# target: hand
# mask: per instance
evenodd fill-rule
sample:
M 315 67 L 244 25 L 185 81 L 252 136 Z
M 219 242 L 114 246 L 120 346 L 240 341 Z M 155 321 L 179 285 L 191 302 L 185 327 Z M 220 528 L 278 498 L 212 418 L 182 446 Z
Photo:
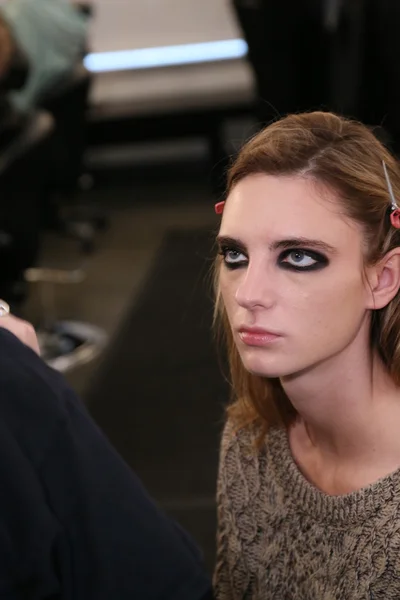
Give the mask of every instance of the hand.
M 38 341 L 34 327 L 28 322 L 11 315 L 0 316 L 0 326 L 6 329 L 16 336 L 20 341 L 32 349 L 40 356 L 40 350 Z

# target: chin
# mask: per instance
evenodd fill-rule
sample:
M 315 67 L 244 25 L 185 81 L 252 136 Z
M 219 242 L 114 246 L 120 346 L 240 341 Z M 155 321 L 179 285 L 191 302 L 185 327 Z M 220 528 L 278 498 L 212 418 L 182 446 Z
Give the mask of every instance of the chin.
M 291 360 L 290 357 L 266 356 L 247 353 L 242 353 L 241 358 L 244 368 L 253 375 L 270 379 L 277 379 L 290 378 L 306 374 L 316 368 L 321 362 L 311 362 Z
M 248 355 L 241 355 L 243 365 L 246 370 L 253 375 L 268 378 L 278 378 L 286 376 L 292 373 L 294 369 L 290 369 L 289 364 L 282 364 L 287 361 L 283 361 L 272 357 L 253 356 L 246 354 Z

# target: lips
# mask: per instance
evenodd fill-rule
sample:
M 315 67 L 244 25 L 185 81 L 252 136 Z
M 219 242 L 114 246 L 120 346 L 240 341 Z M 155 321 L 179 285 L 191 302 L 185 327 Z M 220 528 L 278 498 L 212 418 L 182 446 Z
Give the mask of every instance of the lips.
M 276 333 L 259 328 L 255 328 L 241 327 L 238 332 L 240 338 L 243 343 L 249 346 L 266 346 L 280 339 L 282 336 Z

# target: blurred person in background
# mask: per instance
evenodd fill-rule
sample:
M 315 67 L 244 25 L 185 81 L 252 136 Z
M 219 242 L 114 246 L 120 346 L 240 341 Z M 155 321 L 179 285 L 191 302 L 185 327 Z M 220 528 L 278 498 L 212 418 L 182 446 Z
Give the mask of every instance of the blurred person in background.
M 29 62 L 27 56 L 16 41 L 7 23 L 1 15 L 1 4 L 0 6 L 0 92 L 13 88 L 17 89 L 24 85 L 29 72 Z
M 9 94 L 10 90 L 20 89 L 25 84 L 29 69 L 29 65 L 28 60 L 25 54 L 15 42 L 9 27 L 0 14 L 0 144 L 8 139 L 8 134 L 12 133 L 19 128 L 24 117 L 17 108 L 13 107 L 10 101 Z
M 265 128 L 243 147 L 229 172 L 227 200 L 215 206 L 222 218 L 217 240 L 220 249 L 215 263 L 216 319 L 227 344 L 233 399 L 222 439 L 218 486 L 218 554 L 215 575 L 215 595 L 218 600 L 270 599 L 323 600 L 400 599 L 400 167 L 396 160 L 365 125 L 323 111 L 291 115 Z
M 362 75 L 358 89 L 359 110 L 356 116 L 366 124 L 383 127 L 388 136 L 388 140 L 393 151 L 400 157 L 400 67 L 399 63 L 400 49 L 400 3 L 395 0 L 362 0 L 364 21 Z M 347 0 L 348 5 L 353 3 Z M 358 4 L 361 0 L 357 0 Z
M 211 583 L 204 572 L 200 552 L 186 532 L 166 517 L 149 497 L 139 481 L 113 449 L 88 415 L 83 405 L 67 385 L 61 375 L 47 367 L 37 354 L 39 350 L 35 332 L 30 325 L 8 314 L 8 306 L 0 301 L 0 478 L 2 489 L 0 500 L 0 596 L 1 600 L 140 600 L 212 600 Z
M 4 19 L 0 18 L 0 82 L 6 77 L 11 67 L 12 63 L 13 56 L 15 49 L 15 44 L 10 32 L 9 28 L 7 24 Z M 0 7 L 0 14 L 1 12 L 1 5 Z
M 257 117 L 260 122 L 260 126 L 288 113 L 318 108 L 328 100 L 328 54 L 327 35 L 324 25 L 324 3 L 320 0 L 281 0 L 277 3 L 266 0 L 230 0 L 248 45 L 248 58 L 254 71 L 259 101 L 257 105 Z
M 76 7 L 67 0 L 9 0 L 0 6 L 0 16 L 9 29 L 10 36 L 13 42 L 25 55 L 29 63 L 29 74 L 26 82 L 21 89 L 14 91 L 10 94 L 10 99 L 14 107 L 22 112 L 27 112 L 36 107 L 37 103 L 55 86 L 67 78 L 83 55 L 86 45 L 88 24 L 87 19 Z M 4 56 L 1 60 L 7 64 L 8 53 L 3 52 Z
M 398 58 L 400 54 L 400 3 L 393 0 L 284 0 L 277 2 L 265 0 L 230 0 L 249 48 L 248 58 L 255 75 L 258 99 L 256 111 L 260 127 L 287 114 L 311 110 L 331 110 L 340 114 L 358 119 L 371 126 L 383 128 L 384 138 L 388 138 L 395 153 L 400 155 L 400 72 Z

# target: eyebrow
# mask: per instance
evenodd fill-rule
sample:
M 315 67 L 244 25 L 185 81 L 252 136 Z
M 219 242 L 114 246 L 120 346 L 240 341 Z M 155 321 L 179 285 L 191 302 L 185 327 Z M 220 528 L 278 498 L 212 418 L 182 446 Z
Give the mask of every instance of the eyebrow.
M 335 248 L 329 244 L 321 240 L 317 240 L 303 237 L 295 237 L 279 240 L 277 240 L 268 246 L 271 251 L 283 249 L 300 248 L 305 248 L 318 250 L 333 254 L 337 252 Z M 233 238 L 229 236 L 218 236 L 217 241 L 220 246 L 227 245 L 233 245 L 246 250 L 246 245 L 238 238 Z

